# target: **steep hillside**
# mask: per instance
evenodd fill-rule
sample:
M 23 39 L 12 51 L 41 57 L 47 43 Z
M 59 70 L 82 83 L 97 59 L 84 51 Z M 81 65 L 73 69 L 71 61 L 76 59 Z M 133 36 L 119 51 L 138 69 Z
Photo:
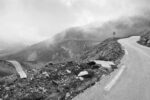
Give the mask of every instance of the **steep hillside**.
M 28 69 L 28 77 L 25 79 L 20 79 L 19 77 L 14 81 L 7 83 L 7 82 L 3 85 L 0 86 L 0 98 L 5 99 L 12 100 L 10 99 L 27 100 L 70 100 L 88 88 L 94 85 L 96 82 L 101 80 L 102 76 L 104 76 L 108 75 L 117 68 L 118 63 L 119 64 L 117 60 L 119 60 L 120 61 L 124 54 L 124 50 L 122 49 L 120 44 L 117 41 L 117 39 L 108 39 L 99 44 L 93 44 L 95 45 L 91 47 L 93 49 L 86 49 L 87 52 L 82 54 L 87 55 L 83 58 L 90 60 L 97 60 L 96 55 L 104 57 L 100 60 L 103 60 L 107 63 L 105 60 L 109 60 L 110 62 L 114 63 L 114 65 L 110 65 L 110 68 L 106 68 L 103 64 L 96 64 L 96 62 L 92 61 L 90 61 L 80 60 L 80 62 L 74 61 L 67 61 L 60 63 L 54 63 L 50 62 L 40 69 L 36 70 L 37 69 Z M 104 55 L 100 55 L 102 51 L 104 53 Z M 71 42 L 70 42 L 66 45 L 68 46 Z M 71 44 L 71 46 L 73 46 L 74 47 L 75 46 Z M 92 56 L 88 55 L 92 54 Z
M 43 43 L 36 44 L 23 50 L 23 51 L 16 53 L 15 54 L 4 57 L 1 59 L 15 59 L 19 61 L 37 61 L 41 62 L 56 61 L 54 62 L 61 61 L 65 61 L 63 60 L 74 58 L 74 57 L 79 55 L 87 48 L 93 45 L 96 45 L 93 43 L 97 43 L 95 41 L 83 40 L 63 40 L 63 41 L 53 44 L 47 44 L 46 41 L 42 42 Z
M 124 50 L 123 52 L 121 45 L 116 41 L 119 39 L 115 38 L 108 38 L 110 39 L 106 39 L 106 40 L 91 48 L 85 52 L 81 55 L 81 59 L 86 60 L 96 59 L 99 60 L 112 61 L 116 61 L 121 59 L 124 54 Z
M 114 37 L 118 38 L 122 38 L 127 37 L 134 35 L 138 35 L 145 30 L 148 30 L 150 26 L 150 21 L 148 18 L 140 17 L 132 17 L 128 18 L 121 18 L 117 20 L 104 23 L 103 25 L 88 25 L 80 27 L 73 27 L 66 30 L 55 35 L 53 39 L 54 40 L 49 39 L 42 42 L 38 43 L 26 48 L 23 50 L 16 53 L 11 54 L 0 58 L 1 59 L 7 60 L 8 59 L 14 59 L 20 61 L 38 61 L 42 62 L 55 61 L 65 61 L 66 59 L 70 59 L 78 57 L 85 49 L 91 48 L 91 46 L 101 42 L 105 40 L 106 39 Z

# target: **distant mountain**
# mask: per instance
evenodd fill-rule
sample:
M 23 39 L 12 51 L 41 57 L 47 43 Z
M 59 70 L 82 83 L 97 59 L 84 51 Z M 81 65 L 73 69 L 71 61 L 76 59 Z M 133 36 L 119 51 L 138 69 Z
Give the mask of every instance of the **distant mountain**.
M 25 49 L 6 56 L 5 57 L 1 57 L 1 59 L 6 59 L 4 60 L 11 59 L 11 60 L 14 59 L 20 61 L 38 61 L 42 62 L 55 61 L 63 61 L 67 59 L 70 59 L 75 58 L 79 56 L 85 51 L 89 48 L 90 48 L 94 45 L 103 41 L 108 38 L 116 37 L 119 38 L 123 38 L 128 37 L 134 35 L 140 35 L 141 33 L 142 32 L 149 29 L 150 25 L 150 21 L 148 18 L 140 17 L 133 17 L 129 18 L 122 18 L 118 20 L 114 21 L 107 22 L 100 26 L 95 24 L 96 25 L 93 24 L 80 27 L 74 27 L 66 30 L 55 35 L 52 42 L 51 41 L 50 39 L 44 41 L 25 48 Z
M 43 62 L 54 61 L 63 61 L 69 58 L 73 58 L 78 56 L 79 55 L 88 48 L 96 43 L 96 41 L 84 40 L 64 40 L 62 41 L 57 43 L 51 44 L 45 44 L 46 41 L 36 44 L 21 51 L 14 54 L 9 55 L 2 58 L 6 60 L 7 59 L 11 60 L 14 59 L 20 61 L 39 61 Z
M 0 50 L 0 57 L 7 56 L 7 55 L 13 54 L 18 52 L 22 50 L 27 47 L 26 45 L 23 44 L 13 44 L 13 45 L 8 45 L 4 47 L 3 45 L 1 50 Z M 4 45 L 4 44 L 3 44 Z

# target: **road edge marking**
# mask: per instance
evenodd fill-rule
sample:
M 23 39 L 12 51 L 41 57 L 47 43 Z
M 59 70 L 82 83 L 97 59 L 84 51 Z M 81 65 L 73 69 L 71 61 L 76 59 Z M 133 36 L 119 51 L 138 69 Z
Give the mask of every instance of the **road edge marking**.
M 126 67 L 125 65 L 122 65 L 119 71 L 115 76 L 104 88 L 105 91 L 108 92 L 109 92 L 119 79 L 122 74 L 124 71 Z

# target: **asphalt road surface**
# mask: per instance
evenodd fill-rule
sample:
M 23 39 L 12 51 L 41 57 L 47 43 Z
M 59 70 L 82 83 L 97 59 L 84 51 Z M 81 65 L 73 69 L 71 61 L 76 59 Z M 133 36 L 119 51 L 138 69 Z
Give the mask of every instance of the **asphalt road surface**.
M 150 48 L 137 44 L 136 41 L 138 41 L 139 37 L 137 36 L 133 36 L 135 37 L 132 37 L 124 39 L 120 39 L 118 42 L 122 44 L 122 45 L 126 50 L 127 52 L 122 61 L 122 64 L 127 67 L 126 68 L 122 73 L 118 80 L 116 81 L 114 86 L 108 91 L 105 90 L 105 87 L 114 79 L 121 68 L 120 67 L 118 71 L 112 73 L 112 75 L 105 77 L 103 77 L 103 79 L 95 85 L 92 87 L 88 89 L 83 93 L 74 98 L 74 100 L 150 100 Z
M 23 69 L 22 68 L 22 67 L 19 62 L 15 61 L 7 61 L 13 64 L 15 66 L 16 70 L 20 76 L 20 78 L 27 78 L 27 76 Z

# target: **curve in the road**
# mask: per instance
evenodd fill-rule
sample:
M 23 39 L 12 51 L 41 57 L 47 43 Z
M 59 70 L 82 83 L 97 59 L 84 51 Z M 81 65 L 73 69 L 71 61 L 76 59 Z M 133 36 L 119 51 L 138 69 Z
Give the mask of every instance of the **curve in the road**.
M 126 69 L 120 78 L 115 85 L 110 91 L 106 93 L 104 88 L 108 82 L 112 80 L 115 76 L 116 74 L 113 75 L 108 78 L 107 77 L 102 80 L 94 86 L 93 87 L 88 89 L 82 94 L 73 99 L 76 100 L 150 100 L 150 48 L 140 45 L 136 42 L 140 39 L 139 38 L 138 36 L 134 36 L 129 38 L 124 39 L 120 39 L 118 42 L 126 49 L 128 53 L 125 57 L 125 59 L 121 62 L 127 67 Z

